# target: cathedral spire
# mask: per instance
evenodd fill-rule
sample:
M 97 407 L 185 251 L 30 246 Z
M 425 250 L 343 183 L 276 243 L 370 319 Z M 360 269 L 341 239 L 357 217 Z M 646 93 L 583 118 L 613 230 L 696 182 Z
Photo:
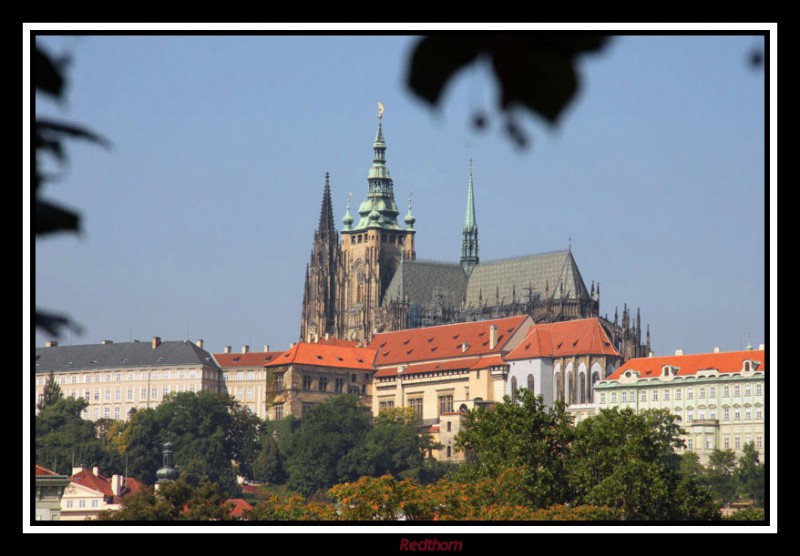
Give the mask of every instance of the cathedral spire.
M 474 268 L 479 263 L 478 250 L 478 229 L 475 215 L 474 194 L 472 164 L 472 160 L 470 160 L 470 170 L 466 210 L 463 230 L 462 235 L 462 242 L 461 265 L 466 275 L 469 276 Z
M 336 237 L 337 233 L 334 225 L 334 221 L 328 172 L 326 172 L 324 189 L 318 229 L 318 233 L 321 238 L 327 238 Z

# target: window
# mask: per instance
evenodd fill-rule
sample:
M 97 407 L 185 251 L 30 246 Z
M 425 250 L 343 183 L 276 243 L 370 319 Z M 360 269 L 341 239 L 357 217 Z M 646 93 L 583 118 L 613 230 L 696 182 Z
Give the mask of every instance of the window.
M 140 400 L 145 400 L 147 397 L 147 388 L 145 387 L 141 387 L 140 394 Z
M 710 419 L 715 420 L 716 418 L 716 413 L 715 409 L 711 409 L 710 412 Z
M 92 508 L 96 508 L 99 507 L 99 502 L 97 499 L 93 499 L 91 502 L 91 506 Z
M 762 449 L 762 444 L 763 444 L 762 440 L 762 436 L 758 435 L 760 436 L 756 436 L 756 448 L 758 449 Z
M 229 373 L 225 372 L 224 374 L 223 372 L 223 381 L 227 382 L 228 380 L 229 382 Z
M 93 414 L 93 420 L 97 420 L 99 417 L 99 407 L 95 406 L 93 409 L 92 416 Z
M 169 387 L 168 385 L 162 387 L 162 398 L 166 397 L 168 395 L 169 391 Z
M 670 393 L 668 389 L 665 389 L 663 392 L 663 397 L 664 401 L 669 401 L 670 397 Z
M 312 384 L 312 377 L 308 375 L 304 375 L 303 378 L 303 389 L 306 390 L 311 390 Z
M 716 387 L 714 386 L 709 386 L 709 398 L 716 398 Z
M 107 382 L 111 382 L 112 378 L 112 375 L 109 373 L 105 375 L 105 381 Z
M 735 437 L 734 438 L 734 445 L 735 449 L 740 449 L 741 447 L 741 443 L 740 438 L 741 437 L 737 436 Z
M 155 386 L 151 388 L 151 399 L 155 400 L 158 396 L 158 390 Z
M 744 387 L 744 395 L 746 396 L 750 396 L 751 394 L 751 386 L 750 384 L 746 384 Z
M 453 413 L 453 394 L 447 395 L 439 396 L 439 414 L 448 413 Z
M 184 392 L 184 386 L 185 385 L 181 384 L 179 386 L 178 384 L 177 391 L 180 393 Z
M 194 370 L 190 370 L 189 373 L 189 378 L 191 379 L 196 378 L 196 371 Z
M 102 375 L 99 373 L 98 373 L 94 375 L 94 381 L 95 383 L 103 381 L 102 380 Z
M 600 396 L 600 402 L 601 404 L 605 404 L 606 402 L 606 395 L 605 393 L 601 393 Z
M 110 408 L 108 407 L 104 407 L 103 414 L 106 419 L 110 418 Z
M 752 419 L 751 408 L 747 407 L 745 409 L 745 420 L 750 420 Z
M 84 499 L 80 499 L 79 502 L 79 508 L 85 508 L 86 506 L 86 500 Z
M 646 390 L 645 392 L 644 390 L 640 392 L 640 401 L 644 402 L 645 400 L 646 402 Z
M 91 391 L 89 390 L 85 390 L 83 398 L 88 402 L 91 400 Z
M 242 387 L 237 387 L 235 390 L 235 397 L 238 399 L 243 399 L 243 392 Z
M 321 392 L 326 392 L 327 390 L 328 382 L 328 378 L 324 376 L 320 377 L 319 376 L 318 385 L 318 390 Z
M 248 386 L 247 389 L 247 399 L 250 400 L 254 400 L 254 387 L 252 386 Z
M 757 420 L 761 420 L 763 417 L 761 408 L 756 408 L 755 417 Z
M 360 392 L 362 395 L 366 395 L 366 384 L 362 384 L 361 387 Z
M 111 390 L 108 388 L 106 388 L 104 392 L 104 400 L 109 401 L 111 400 Z
M 687 400 L 692 400 L 693 398 L 693 388 L 687 388 Z
M 713 438 L 710 436 L 706 436 L 706 449 L 713 449 Z
M 611 403 L 616 403 L 617 401 L 617 394 L 616 392 L 612 392 L 611 395 Z
M 447 421 L 447 432 L 452 432 L 452 423 L 451 421 Z
M 735 385 L 733 394 L 735 397 L 740 396 L 740 389 L 739 385 Z
M 626 403 L 627 401 L 627 392 L 624 391 L 621 393 L 620 400 L 622 403 Z
M 392 400 L 388 400 L 384 401 L 380 401 L 379 404 L 379 410 L 389 409 L 394 407 L 394 401 Z
M 735 408 L 734 411 L 734 420 L 740 420 L 741 418 L 740 408 Z
M 341 393 L 343 392 L 344 382 L 344 378 L 339 377 L 335 379 L 334 385 L 335 389 L 336 394 L 337 393 Z
M 134 391 L 133 387 L 129 387 L 127 390 L 127 400 L 129 400 L 129 401 L 134 399 Z
M 726 407 L 724 407 L 723 410 L 723 421 L 726 421 L 730 420 L 730 408 Z
M 527 378 L 527 389 L 532 393 L 534 393 L 535 382 L 533 374 L 529 374 Z
M 694 443 L 692 438 L 688 438 L 687 443 L 687 449 L 689 450 L 693 450 Z
M 687 413 L 687 422 L 691 423 L 693 420 L 693 415 L 694 415 L 692 410 L 688 410 Z
M 420 422 L 422 421 L 423 413 L 423 398 L 419 397 L 420 398 L 412 398 L 408 399 L 408 406 L 414 410 L 417 421 Z
M 652 401 L 658 401 L 658 392 L 657 390 L 653 390 L 652 395 Z
M 90 383 L 92 379 L 92 376 L 87 374 L 88 375 L 84 375 L 84 379 L 83 382 L 86 383 Z
M 351 376 L 351 382 L 357 382 L 357 376 L 354 372 Z
M 66 505 L 67 508 L 72 508 L 73 506 L 73 500 L 67 500 Z
M 729 397 L 730 393 L 730 389 L 727 385 L 723 387 L 722 395 L 726 398 Z
M 449 444 L 446 448 L 446 457 L 449 458 L 451 457 L 451 447 Z
M 94 396 L 93 397 L 94 401 L 100 401 L 100 389 L 96 389 L 94 392 Z
M 365 382 L 369 382 L 370 378 L 370 373 L 364 373 L 364 380 Z
M 41 377 L 41 376 L 37 378 L 37 384 L 38 386 L 42 386 L 44 383 L 44 377 Z
M 762 385 L 760 384 L 756 384 L 755 389 L 755 395 L 762 395 Z
M 183 370 L 178 370 L 177 373 L 177 378 L 179 379 L 183 379 L 185 374 Z
M 66 384 L 66 378 L 65 376 L 61 376 L 59 380 L 60 384 L 62 385 Z
M 280 420 L 284 418 L 284 405 L 282 404 L 276 404 L 274 408 L 275 421 L 276 420 Z
M 78 376 L 76 375 L 72 375 L 71 378 L 71 384 L 76 384 L 78 381 Z
M 134 379 L 134 373 L 132 372 L 128 372 L 127 375 L 127 380 L 129 381 L 133 381 Z
M 705 387 L 702 387 L 702 385 L 699 389 L 699 394 L 698 398 L 701 399 L 705 399 Z
M 725 436 L 723 440 L 723 448 L 725 449 L 729 449 L 730 447 L 730 438 L 729 436 Z
M 511 400 L 512 402 L 516 402 L 517 398 L 517 381 L 516 377 L 512 377 L 511 382 Z
M 162 379 L 167 380 L 171 379 L 170 378 L 170 372 L 168 371 L 163 371 L 162 375 Z
M 114 409 L 114 419 L 119 420 L 120 418 L 120 407 L 118 406 L 117 405 Z
M 275 386 L 276 390 L 280 391 L 284 390 L 284 373 L 278 373 L 274 375 L 275 377 Z
M 701 420 L 705 419 L 706 413 L 705 414 L 705 409 L 700 409 L 699 411 L 698 418 Z
M 121 392 L 120 388 L 116 388 L 114 392 L 114 400 L 117 401 L 121 400 Z

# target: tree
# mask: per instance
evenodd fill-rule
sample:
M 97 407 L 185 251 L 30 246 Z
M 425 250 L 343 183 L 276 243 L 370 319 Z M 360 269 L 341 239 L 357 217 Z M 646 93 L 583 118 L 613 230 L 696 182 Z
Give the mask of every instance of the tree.
M 706 467 L 706 480 L 715 498 L 720 505 L 727 506 L 737 498 L 737 480 L 735 476 L 736 466 L 736 460 L 735 453 L 731 450 L 724 450 L 714 449 L 710 455 L 708 463 Z
M 63 398 L 62 391 L 54 376 L 54 371 L 51 370 L 45 382 L 41 401 L 36 406 L 39 411 L 53 404 L 57 401 Z
M 739 459 L 735 473 L 739 483 L 739 491 L 741 495 L 750 498 L 759 507 L 763 508 L 765 504 L 765 468 L 764 463 L 760 462 L 758 452 L 753 442 L 747 442 L 742 449 L 743 453 Z
M 333 397 L 312 408 L 304 418 L 298 430 L 292 435 L 287 455 L 288 487 L 302 494 L 309 495 L 320 489 L 326 489 L 335 484 L 358 478 L 358 468 L 359 464 L 356 448 L 363 444 L 371 424 L 371 416 L 367 408 L 361 405 L 358 396 L 350 394 Z
M 205 483 L 196 487 L 180 480 L 162 484 L 158 490 L 147 486 L 137 493 L 124 498 L 122 508 L 117 511 L 104 511 L 97 518 L 102 521 L 224 521 L 231 520 L 230 512 L 225 503 L 226 498 L 224 493 L 217 484 Z
M 710 519 L 718 517 L 718 510 L 712 503 L 709 493 L 694 481 L 688 473 L 681 473 L 681 461 L 674 449 L 683 446 L 675 416 L 665 410 L 650 410 L 638 414 L 630 408 L 623 409 L 615 408 L 610 410 L 602 410 L 596 415 L 586 419 L 577 425 L 570 460 L 570 482 L 574 490 L 576 503 L 606 506 L 616 511 L 619 519 L 630 520 L 665 520 Z
M 279 450 L 276 440 L 270 434 L 263 434 L 261 442 L 261 450 L 252 465 L 252 472 L 253 478 L 257 481 L 277 484 L 282 483 L 286 480 L 286 475 L 284 467 L 283 458 Z
M 571 423 L 571 417 L 566 413 L 564 404 L 559 402 L 552 410 L 545 406 L 540 396 L 534 396 L 528 389 L 523 389 L 514 403 L 507 395 L 503 402 L 491 408 L 479 407 L 468 412 L 461 429 L 455 440 L 455 448 L 466 452 L 467 462 L 455 476 L 461 480 L 470 481 L 496 478 L 504 471 L 511 468 L 524 468 L 526 473 L 524 484 L 529 506 L 539 508 L 567 501 L 569 497 L 566 475 L 566 458 L 574 433 Z

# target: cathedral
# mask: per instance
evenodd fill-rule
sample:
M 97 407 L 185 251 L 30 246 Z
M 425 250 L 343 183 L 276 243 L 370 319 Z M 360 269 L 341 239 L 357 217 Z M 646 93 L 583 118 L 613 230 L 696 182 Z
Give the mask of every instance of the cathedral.
M 402 226 L 398 223 L 399 213 L 394 194 L 394 186 L 386 162 L 386 144 L 383 131 L 381 109 L 373 148 L 374 154 L 368 177 L 368 191 L 355 216 L 351 214 L 349 198 L 340 237 L 334 224 L 329 175 L 326 173 L 319 224 L 315 232 L 311 259 L 306 271 L 302 308 L 300 339 L 309 342 L 325 336 L 366 343 L 377 333 L 403 329 L 528 314 L 538 323 L 597 317 L 624 358 L 647 357 L 650 347 L 649 327 L 643 344 L 640 313 L 637 308 L 635 319 L 625 305 L 621 320 L 616 310 L 613 321 L 599 316 L 600 284 L 587 289 L 570 249 L 485 262 L 481 262 L 478 253 L 478 232 L 471 169 L 469 180 L 460 261 L 451 263 L 417 260 L 414 244 L 416 220 L 412 213 L 410 200 Z

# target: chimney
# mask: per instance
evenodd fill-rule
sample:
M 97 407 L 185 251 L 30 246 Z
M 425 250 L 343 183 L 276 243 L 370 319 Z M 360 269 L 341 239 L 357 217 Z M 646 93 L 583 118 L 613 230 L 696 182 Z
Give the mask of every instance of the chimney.
M 224 348 L 223 352 L 226 354 L 232 353 L 231 352 L 231 346 L 229 345 L 225 345 Z
M 197 339 L 196 341 L 196 345 L 197 347 L 202 349 L 203 347 L 203 339 Z
M 58 345 L 58 341 L 52 340 L 45 342 L 45 347 L 57 347 Z
M 242 347 L 241 353 L 248 353 L 249 351 L 249 345 L 244 344 Z
M 683 349 L 676 349 L 675 351 L 675 355 L 677 356 L 681 356 L 685 354 L 684 353 Z
M 154 336 L 152 340 L 152 349 L 156 349 L 161 343 L 161 338 L 157 336 Z
M 761 343 L 763 344 L 759 344 L 759 348 L 758 349 L 762 351 L 765 349 L 765 344 Z
M 100 473 L 99 472 L 99 467 L 95 466 L 92 468 L 92 472 L 95 476 L 99 477 Z
M 116 496 L 120 496 L 121 494 L 122 479 L 121 475 L 116 474 L 112 475 L 111 486 L 112 493 Z
M 102 341 L 102 345 L 108 345 L 113 344 L 113 341 L 106 339 Z
M 315 333 L 313 338 L 313 342 L 316 343 L 320 342 L 319 341 L 319 337 L 318 333 Z
M 270 346 L 269 344 L 265 344 L 264 346 L 264 350 L 265 352 L 269 352 L 270 350 Z
M 327 331 L 324 335 L 324 338 L 326 341 L 329 340 L 329 334 Z
M 497 344 L 497 325 L 489 325 L 489 346 L 490 350 L 494 350 Z
M 648 356 L 649 357 L 651 358 L 654 357 L 654 353 L 653 351 L 649 351 Z
M 713 353 L 720 353 L 720 348 L 719 346 L 715 346 L 713 350 Z
M 81 466 L 77 467 L 73 467 L 72 470 L 72 475 L 75 475 L 79 473 L 83 470 L 83 467 L 79 467 Z

